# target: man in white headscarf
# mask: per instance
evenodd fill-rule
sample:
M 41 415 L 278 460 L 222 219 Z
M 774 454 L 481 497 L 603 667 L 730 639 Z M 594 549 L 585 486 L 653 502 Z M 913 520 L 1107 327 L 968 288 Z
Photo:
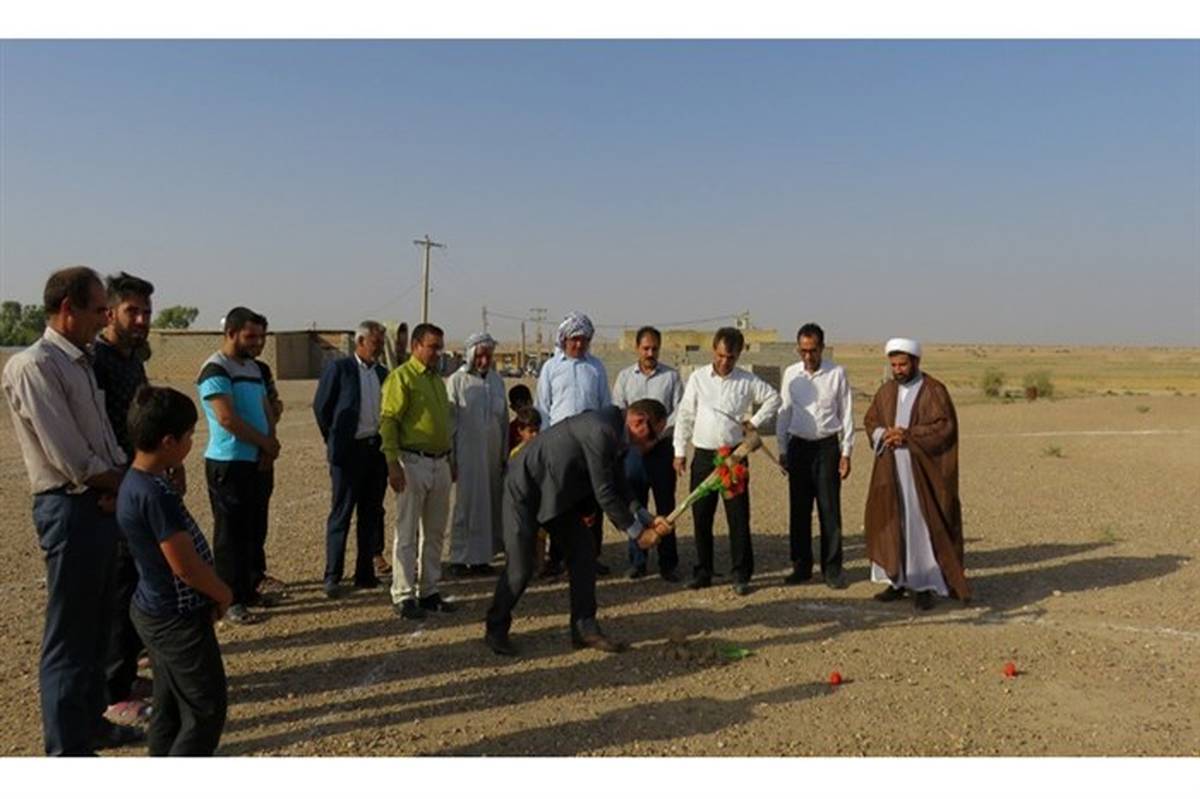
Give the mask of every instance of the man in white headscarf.
M 535 395 L 535 405 L 542 417 L 544 430 L 564 420 L 589 410 L 601 410 L 613 404 L 606 370 L 602 362 L 589 352 L 595 326 L 587 315 L 577 310 L 566 315 L 558 327 L 555 353 L 542 367 L 539 373 Z M 548 577 L 562 572 L 563 554 L 552 539 L 549 559 L 543 573 Z M 597 517 L 593 532 L 597 557 L 600 552 L 604 523 Z M 597 573 L 603 576 L 610 573 L 610 568 L 597 561 Z
M 494 368 L 495 340 L 486 333 L 477 333 L 466 339 L 463 365 L 446 381 L 453 426 L 452 450 L 457 472 L 456 494 L 450 536 L 450 575 L 492 574 L 491 556 L 503 549 L 500 519 L 502 472 L 506 454 L 505 445 L 508 416 L 504 382 Z
M 971 596 L 963 570 L 963 536 L 961 506 L 958 489 L 957 422 L 955 407 L 944 385 L 920 370 L 921 348 L 918 341 L 894 337 L 885 346 L 893 379 L 878 389 L 863 423 L 876 455 L 867 497 L 864 530 L 872 581 L 888 584 L 875 598 L 889 603 L 911 592 L 917 609 L 926 610 L 933 606 L 935 596 L 953 595 L 965 601 Z

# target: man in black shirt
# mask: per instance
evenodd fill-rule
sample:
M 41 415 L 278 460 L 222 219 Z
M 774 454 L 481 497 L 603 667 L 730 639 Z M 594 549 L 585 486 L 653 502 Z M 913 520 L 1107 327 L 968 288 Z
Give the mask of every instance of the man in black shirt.
M 148 334 L 152 310 L 151 298 L 154 288 L 148 281 L 121 272 L 107 278 L 108 324 L 95 339 L 93 346 L 93 369 L 98 386 L 104 393 L 106 412 L 118 442 L 128 459 L 132 460 L 133 450 L 127 424 L 129 408 L 139 388 L 147 383 L 144 363 L 149 357 Z M 124 537 L 120 536 L 117 545 L 116 574 L 116 592 L 105 665 L 109 704 L 105 715 L 114 723 L 133 724 L 146 718 L 150 706 L 134 694 L 138 660 L 143 644 L 129 617 L 130 601 L 137 584 L 138 574 Z M 142 695 L 148 695 L 147 687 L 143 686 Z

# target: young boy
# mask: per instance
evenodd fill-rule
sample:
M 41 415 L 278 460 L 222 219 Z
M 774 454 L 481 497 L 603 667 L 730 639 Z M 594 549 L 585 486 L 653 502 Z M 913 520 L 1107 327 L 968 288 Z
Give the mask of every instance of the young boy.
M 128 415 L 130 439 L 135 451 L 133 462 L 122 483 L 117 500 L 117 520 L 126 538 L 139 575 L 129 612 L 134 625 L 150 653 L 155 674 L 152 713 L 148 737 L 149 755 L 211 755 L 217 747 L 226 717 L 228 685 L 212 623 L 223 616 L 233 599 L 231 589 L 215 574 L 210 547 L 166 475 L 168 469 L 179 466 L 190 451 L 198 412 L 192 400 L 174 389 L 145 386 L 136 395 Z
M 508 392 L 509 407 L 514 414 L 514 419 L 509 423 L 508 446 L 510 453 L 525 441 L 520 438 L 519 414 L 523 408 L 533 408 L 533 398 L 529 387 L 523 384 L 515 384 Z M 540 429 L 540 414 L 537 425 Z
M 510 424 L 510 440 L 515 436 L 517 443 L 510 451 L 509 460 L 514 459 L 525 445 L 540 433 L 541 417 L 539 410 L 533 407 L 531 397 L 530 402 L 516 409 L 515 417 Z M 540 570 L 545 568 L 547 553 L 547 532 L 543 529 L 538 529 L 535 553 L 541 567 Z M 513 389 L 526 388 L 519 384 Z M 511 404 L 513 391 L 510 391 L 510 402 Z M 525 394 L 529 394 L 527 388 Z

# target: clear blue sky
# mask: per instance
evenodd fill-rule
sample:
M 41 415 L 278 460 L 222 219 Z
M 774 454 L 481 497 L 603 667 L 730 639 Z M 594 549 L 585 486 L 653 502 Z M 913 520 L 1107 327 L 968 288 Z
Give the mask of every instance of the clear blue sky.
M 274 327 L 351 325 L 364 316 L 413 320 L 419 311 L 419 252 L 410 241 L 427 233 L 450 247 L 434 255 L 433 317 L 456 339 L 480 327 L 480 305 L 509 315 L 544 305 L 553 317 L 578 307 L 603 324 L 682 321 L 750 310 L 755 323 L 791 335 L 802 321 L 819 320 L 833 340 L 873 340 L 901 334 L 937 341 L 1200 344 L 1200 42 L 1140 42 L 767 42 L 11 42 L 0 44 L 0 297 L 35 302 L 50 269 L 73 262 L 141 274 L 157 283 L 156 305 L 197 304 L 203 325 L 214 325 L 228 307 L 242 303 L 268 314 Z M 495 320 L 494 333 L 515 338 L 517 324 Z

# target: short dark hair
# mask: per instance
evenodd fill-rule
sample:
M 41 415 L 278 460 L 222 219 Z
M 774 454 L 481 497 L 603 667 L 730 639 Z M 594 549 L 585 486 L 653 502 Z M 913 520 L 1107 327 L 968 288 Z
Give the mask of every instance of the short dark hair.
M 818 324 L 811 322 L 802 325 L 797 332 L 797 342 L 803 337 L 807 337 L 816 338 L 819 347 L 824 347 L 824 331 Z
M 427 336 L 434 335 L 444 338 L 444 331 L 439 327 L 431 323 L 420 323 L 413 329 L 411 341 L 415 344 L 421 344 Z
M 661 347 L 662 335 L 658 329 L 649 325 L 645 325 L 638 329 L 635 336 L 635 344 L 640 346 L 640 343 L 643 337 L 647 335 L 653 335 Z
M 668 415 L 665 407 L 660 401 L 650 398 L 643 398 L 632 403 L 628 409 L 628 413 L 635 413 L 647 416 L 651 419 L 654 424 L 666 421 Z
M 407 333 L 408 331 L 408 326 L 406 322 L 400 322 L 396 329 L 396 333 L 402 333 L 400 332 Z
M 510 388 L 508 392 L 508 399 L 511 406 L 522 400 L 532 403 L 533 399 L 531 391 L 527 385 L 518 383 Z
M 154 286 L 148 281 L 121 271 L 115 275 L 111 275 L 106 278 L 105 284 L 109 307 L 115 307 L 132 296 L 137 296 L 149 299 L 154 291 Z
M 714 335 L 712 346 L 714 350 L 722 342 L 726 343 L 726 348 L 736 353 L 740 353 L 744 346 L 744 338 L 742 333 L 739 329 L 732 327 L 720 327 Z
M 188 396 L 172 388 L 146 385 L 140 388 L 130 406 L 127 416 L 127 424 L 131 442 L 136 450 L 146 452 L 155 452 L 166 435 L 181 438 L 196 425 L 198 415 L 195 404 Z
M 534 407 L 530 405 L 523 407 L 516 412 L 515 419 L 518 428 L 532 428 L 540 430 L 542 422 L 541 413 Z
M 229 311 L 225 316 L 223 329 L 226 336 L 239 332 L 248 324 L 257 324 L 266 329 L 267 321 L 265 317 L 245 307 L 237 306 Z
M 97 272 L 87 266 L 73 266 L 58 270 L 51 274 L 45 285 L 43 296 L 43 307 L 47 315 L 57 315 L 64 299 L 69 300 L 72 307 L 82 310 L 87 308 L 90 297 L 90 291 L 93 284 L 105 286 Z

